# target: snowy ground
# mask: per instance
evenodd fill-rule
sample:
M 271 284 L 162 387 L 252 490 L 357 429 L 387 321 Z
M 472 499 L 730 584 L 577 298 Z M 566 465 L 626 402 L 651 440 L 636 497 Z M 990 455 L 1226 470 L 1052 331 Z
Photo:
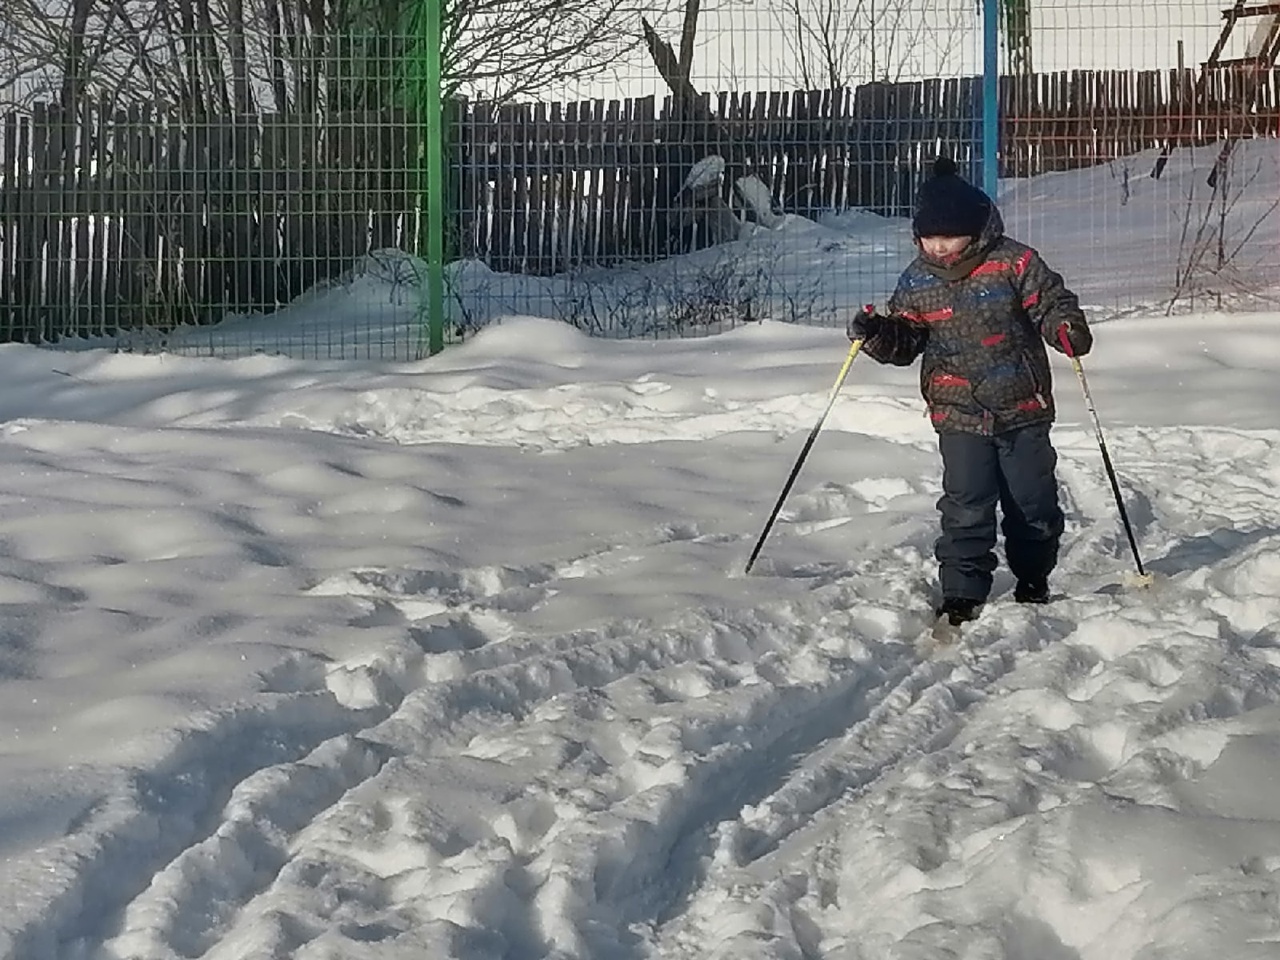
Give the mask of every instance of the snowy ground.
M 1160 583 L 1144 594 L 1122 588 L 1130 562 L 1076 383 L 1060 361 L 1058 443 L 1069 524 L 1055 605 L 1034 611 L 1007 603 L 1007 577 L 962 650 L 928 659 L 915 648 L 930 608 L 938 458 L 911 372 L 859 360 L 751 577 L 740 570 L 848 346 L 840 332 L 768 322 L 700 340 L 607 341 L 540 319 L 510 320 L 427 362 L 400 365 L 251 358 L 236 361 L 0 347 L 0 959 L 289 958 L 965 960 L 1137 960 L 1280 956 L 1280 650 L 1280 314 L 1201 314 L 1103 321 L 1088 368 L 1144 554 Z
M 960 657 L 921 661 L 911 645 L 926 621 L 937 460 L 909 373 L 859 363 L 753 576 L 739 570 L 844 352 L 838 334 L 766 324 L 709 340 L 639 344 L 595 341 L 542 321 L 505 324 L 421 367 L 361 371 L 263 359 L 232 363 L 4 349 L 3 442 L 3 787 L 0 791 L 0 955 L 7 957 L 962 957 L 1275 956 L 1280 835 L 1268 798 L 1280 771 L 1280 435 L 1270 425 L 1279 401 L 1276 315 L 1102 323 L 1092 373 L 1145 553 L 1163 583 L 1151 596 L 1116 589 L 1127 562 L 1092 438 L 1066 379 L 1059 430 L 1071 531 L 1058 587 L 1072 596 L 1041 613 L 995 603 Z

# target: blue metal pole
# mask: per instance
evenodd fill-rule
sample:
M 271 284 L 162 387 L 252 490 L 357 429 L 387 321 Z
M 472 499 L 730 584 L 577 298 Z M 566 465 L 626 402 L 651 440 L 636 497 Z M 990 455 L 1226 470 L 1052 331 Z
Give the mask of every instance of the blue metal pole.
M 999 0 L 981 0 L 983 16 L 983 92 L 982 115 L 982 157 L 981 164 L 983 189 L 992 199 L 996 199 L 998 172 L 998 81 L 999 69 L 998 46 L 998 28 Z

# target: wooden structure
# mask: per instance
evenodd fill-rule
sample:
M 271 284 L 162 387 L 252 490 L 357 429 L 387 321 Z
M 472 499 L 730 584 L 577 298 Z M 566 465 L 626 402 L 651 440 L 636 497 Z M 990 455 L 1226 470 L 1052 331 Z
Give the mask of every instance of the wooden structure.
M 1280 2 L 1250 4 L 1243 0 L 1237 0 L 1232 7 L 1222 11 L 1223 27 L 1217 40 L 1196 81 L 1193 102 L 1197 107 L 1202 106 L 1214 75 L 1222 71 L 1236 74 L 1238 93 L 1233 119 L 1242 125 L 1257 106 L 1265 91 L 1268 74 L 1273 77 L 1280 50 Z M 1236 25 L 1243 20 L 1256 17 L 1262 18 L 1247 46 L 1244 58 L 1222 59 L 1222 54 Z M 1239 131 L 1230 131 L 1226 138 L 1218 159 L 1208 178 L 1209 185 L 1213 187 L 1235 141 L 1239 139 Z M 1171 136 L 1166 142 L 1152 171 L 1152 177 L 1159 179 L 1178 138 Z

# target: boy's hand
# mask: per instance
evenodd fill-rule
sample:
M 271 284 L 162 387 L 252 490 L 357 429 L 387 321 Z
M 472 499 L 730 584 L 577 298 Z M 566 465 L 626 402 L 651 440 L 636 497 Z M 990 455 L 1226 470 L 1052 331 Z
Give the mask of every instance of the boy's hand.
M 846 332 L 850 341 L 860 340 L 865 341 L 875 334 L 875 329 L 883 318 L 875 312 L 874 304 L 867 304 L 847 322 Z
M 1056 327 L 1053 345 L 1061 352 L 1071 357 L 1083 357 L 1089 353 L 1093 342 L 1092 334 L 1087 324 L 1079 320 L 1064 321 Z

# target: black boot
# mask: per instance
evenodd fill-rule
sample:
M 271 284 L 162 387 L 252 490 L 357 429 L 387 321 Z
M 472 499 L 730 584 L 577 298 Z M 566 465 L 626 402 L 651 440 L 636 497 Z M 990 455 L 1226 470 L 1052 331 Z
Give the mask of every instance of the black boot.
M 944 599 L 937 611 L 937 616 L 941 618 L 946 617 L 951 626 L 958 626 L 966 622 L 976 620 L 983 606 L 983 601 L 959 597 L 949 597 Z
M 1047 604 L 1051 598 L 1047 581 L 1019 581 L 1015 587 L 1014 598 L 1017 603 L 1028 604 Z

